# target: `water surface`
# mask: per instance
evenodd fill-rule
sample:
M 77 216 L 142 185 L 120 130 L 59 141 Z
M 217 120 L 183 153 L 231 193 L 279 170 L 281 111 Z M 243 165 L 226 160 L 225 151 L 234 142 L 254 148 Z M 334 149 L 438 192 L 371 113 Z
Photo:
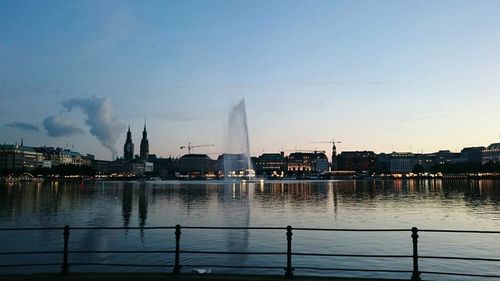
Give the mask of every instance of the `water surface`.
M 40 184 L 0 184 L 0 226 L 5 227 L 21 227 L 104 226 L 138 227 L 183 225 L 188 226 L 284 226 L 322 228 L 392 228 L 449 229 L 500 230 L 500 182 L 491 180 L 470 181 L 464 180 L 399 180 L 394 181 L 271 181 L 263 183 L 183 182 L 103 182 L 91 183 L 47 182 Z M 363 254 L 411 255 L 411 232 L 323 232 L 295 231 L 293 237 L 293 250 L 299 252 Z M 286 251 L 285 231 L 279 230 L 205 230 L 183 229 L 181 243 L 183 250 L 244 251 Z M 129 230 L 73 230 L 70 237 L 70 250 L 174 250 L 174 230 Z M 500 235 L 420 233 L 419 251 L 421 255 L 437 255 L 500 258 Z M 293 256 L 293 266 L 412 270 L 410 259 L 328 258 Z M 61 230 L 32 232 L 0 232 L 3 251 L 36 250 L 59 250 L 63 247 Z M 260 265 L 285 267 L 285 256 L 255 256 L 237 255 L 227 256 L 182 254 L 181 264 Z M 500 274 L 498 262 L 421 260 L 421 271 L 446 271 L 485 274 Z M 99 254 L 87 256 L 70 255 L 70 262 L 92 262 L 158 264 L 168 265 L 174 263 L 172 254 L 133 254 L 121 255 Z M 407 278 L 410 274 L 384 273 L 322 272 L 307 270 L 296 270 L 296 275 L 377 276 Z M 0 256 L 0 263 L 61 262 L 60 254 L 24 257 Z M 171 267 L 145 268 L 122 268 L 73 266 L 70 271 L 170 271 Z M 59 271 L 56 267 L 18 269 L 1 268 L 2 273 L 44 271 Z M 478 280 L 473 278 L 428 275 L 422 274 L 423 278 L 429 280 Z M 213 272 L 250 272 L 247 270 L 213 268 Z M 257 273 L 283 274 L 283 269 L 267 269 Z

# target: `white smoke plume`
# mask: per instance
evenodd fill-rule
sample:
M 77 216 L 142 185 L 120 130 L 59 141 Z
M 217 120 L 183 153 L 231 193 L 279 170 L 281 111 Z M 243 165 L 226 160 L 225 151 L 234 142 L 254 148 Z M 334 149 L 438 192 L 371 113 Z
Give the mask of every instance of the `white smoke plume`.
M 125 130 L 125 126 L 121 124 L 115 116 L 113 116 L 113 108 L 110 100 L 107 98 L 93 96 L 88 98 L 76 98 L 68 100 L 62 102 L 63 107 L 69 111 L 70 111 L 74 108 L 80 108 L 86 116 L 85 124 L 90 126 L 90 133 L 100 141 L 102 145 L 111 151 L 113 159 L 115 159 L 117 155 L 116 144 L 121 133 Z
M 70 122 L 61 116 L 57 115 L 51 115 L 46 117 L 43 121 L 43 125 L 46 130 L 48 135 L 52 137 L 67 137 L 78 134 L 84 134 L 83 130 L 75 126 Z

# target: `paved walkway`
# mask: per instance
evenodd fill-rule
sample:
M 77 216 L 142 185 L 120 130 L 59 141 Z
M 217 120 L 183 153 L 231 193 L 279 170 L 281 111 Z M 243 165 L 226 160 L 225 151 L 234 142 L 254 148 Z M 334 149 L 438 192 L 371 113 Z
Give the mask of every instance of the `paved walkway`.
M 48 280 L 61 281 L 111 281 L 133 281 L 137 280 L 152 281 L 218 281 L 248 281 L 252 280 L 259 281 L 281 281 L 290 280 L 281 276 L 257 275 L 242 275 L 220 274 L 183 274 L 175 277 L 171 274 L 157 273 L 71 273 L 65 277 L 58 274 L 43 274 L 21 275 L 0 275 L 0 281 L 44 281 Z M 291 280 L 298 281 L 402 281 L 403 279 L 352 278 L 334 277 L 306 277 L 294 276 Z

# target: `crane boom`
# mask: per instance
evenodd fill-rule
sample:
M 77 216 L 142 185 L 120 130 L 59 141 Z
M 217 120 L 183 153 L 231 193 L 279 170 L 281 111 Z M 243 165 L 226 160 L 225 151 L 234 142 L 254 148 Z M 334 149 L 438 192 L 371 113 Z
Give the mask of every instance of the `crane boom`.
M 198 145 L 191 145 L 190 141 L 187 146 L 180 146 L 180 149 L 184 149 L 186 148 L 188 149 L 188 153 L 191 154 L 191 152 L 192 148 L 205 147 L 215 146 L 215 144 Z

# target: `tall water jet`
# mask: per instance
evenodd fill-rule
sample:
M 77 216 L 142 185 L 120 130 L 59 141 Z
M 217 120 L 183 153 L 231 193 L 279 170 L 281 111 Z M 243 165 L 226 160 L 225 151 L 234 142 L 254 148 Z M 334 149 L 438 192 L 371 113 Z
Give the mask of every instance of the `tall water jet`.
M 226 146 L 224 156 L 224 174 L 225 178 L 238 177 L 253 177 L 255 173 L 252 166 L 250 154 L 250 147 L 246 113 L 245 100 L 243 99 L 230 109 L 226 140 Z

